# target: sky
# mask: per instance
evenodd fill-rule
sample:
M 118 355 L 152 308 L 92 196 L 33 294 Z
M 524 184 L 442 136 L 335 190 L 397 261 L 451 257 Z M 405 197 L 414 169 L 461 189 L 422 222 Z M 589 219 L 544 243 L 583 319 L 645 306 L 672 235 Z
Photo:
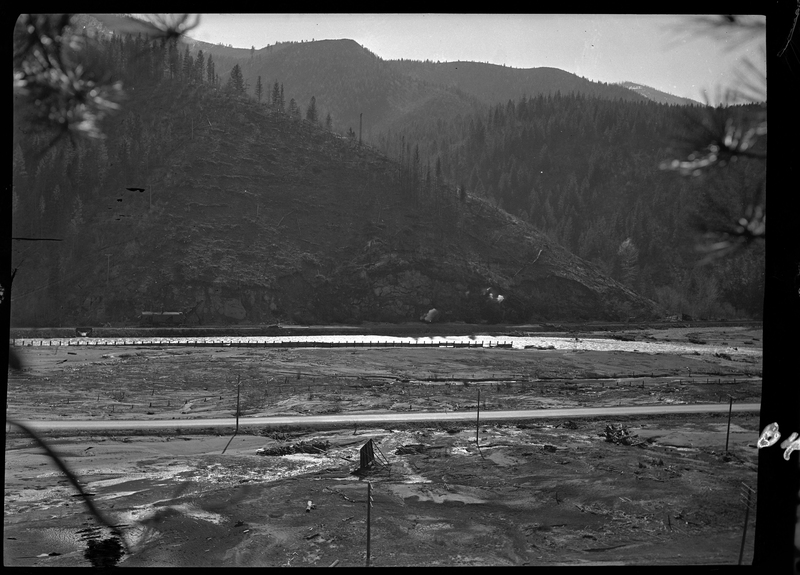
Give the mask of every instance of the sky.
M 610 83 L 628 81 L 644 84 L 675 95 L 704 102 L 706 94 L 711 103 L 717 103 L 723 88 L 735 85 L 737 80 L 736 69 L 742 70 L 741 58 L 747 58 L 761 71 L 765 71 L 765 33 L 745 41 L 731 31 L 714 37 L 695 33 L 688 16 L 662 15 L 448 14 L 337 14 L 202 14 L 198 27 L 188 33 L 192 38 L 206 42 L 258 49 L 277 42 L 348 38 L 354 40 L 385 60 L 402 59 L 445 61 L 469 60 L 521 68 L 554 67 L 597 81 Z

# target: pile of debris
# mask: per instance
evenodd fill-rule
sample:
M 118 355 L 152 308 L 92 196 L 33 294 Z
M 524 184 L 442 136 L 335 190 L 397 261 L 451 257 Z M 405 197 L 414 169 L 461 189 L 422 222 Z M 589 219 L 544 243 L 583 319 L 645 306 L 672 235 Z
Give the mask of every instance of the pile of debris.
M 300 441 L 300 442 L 288 445 L 280 445 L 268 448 L 261 448 L 256 451 L 256 454 L 264 456 L 280 456 L 298 453 L 310 453 L 314 454 L 323 453 L 330 447 L 329 441 Z
M 630 433 L 624 424 L 607 424 L 602 435 L 605 437 L 605 441 L 614 443 L 618 445 L 637 445 L 644 442 L 633 440 L 638 436 L 629 434 Z
M 420 444 L 407 444 L 397 448 L 395 453 L 399 455 L 408 455 L 419 454 L 423 453 L 427 450 L 427 446 Z

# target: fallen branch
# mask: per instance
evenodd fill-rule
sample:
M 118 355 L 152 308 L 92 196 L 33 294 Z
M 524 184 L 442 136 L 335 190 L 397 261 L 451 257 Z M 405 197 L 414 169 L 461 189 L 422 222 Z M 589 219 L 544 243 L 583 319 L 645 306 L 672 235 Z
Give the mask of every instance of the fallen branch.
M 340 496 L 346 500 L 346 501 L 355 503 L 355 501 L 342 493 L 341 492 L 331 488 L 327 487 L 325 489 Z
M 590 548 L 585 549 L 585 551 L 590 552 L 601 552 L 611 550 L 630 545 L 631 544 L 620 544 L 618 545 L 610 546 L 608 547 Z
M 291 210 L 291 211 L 284 215 L 278 223 L 276 227 L 280 227 L 280 226 L 285 218 L 289 215 L 293 213 L 294 213 L 295 210 Z

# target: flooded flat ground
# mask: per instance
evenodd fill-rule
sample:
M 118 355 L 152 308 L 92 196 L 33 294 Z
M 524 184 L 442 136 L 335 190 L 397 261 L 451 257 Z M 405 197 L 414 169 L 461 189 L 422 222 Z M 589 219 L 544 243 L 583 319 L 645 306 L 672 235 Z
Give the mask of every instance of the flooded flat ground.
M 227 417 L 235 415 L 238 384 L 241 415 L 249 416 L 337 413 L 351 411 L 436 411 L 475 408 L 479 388 L 482 409 L 506 409 L 723 402 L 731 396 L 736 401 L 759 401 L 761 384 L 761 331 L 747 328 L 682 329 L 624 332 L 613 335 L 626 339 L 594 338 L 588 333 L 572 338 L 523 338 L 524 343 L 514 348 L 384 347 L 326 348 L 305 347 L 279 348 L 164 346 L 41 346 L 16 348 L 25 366 L 23 372 L 9 374 L 8 413 L 13 417 L 28 419 L 189 419 Z
M 397 425 L 369 429 L 251 428 L 228 444 L 230 435 L 185 435 L 179 430 L 136 434 L 67 434 L 52 439 L 101 509 L 122 529 L 130 548 L 119 558 L 121 566 L 329 566 L 357 566 L 365 564 L 366 480 L 373 481 L 375 505 L 372 512 L 372 558 L 375 565 L 708 564 L 737 563 L 744 509 L 738 495 L 742 482 L 755 486 L 759 415 L 735 412 L 728 437 L 727 414 L 606 418 L 481 425 L 477 449 L 475 424 Z M 242 415 L 475 410 L 480 389 L 481 409 L 696 403 L 759 402 L 761 382 L 761 330 L 753 328 L 690 328 L 558 336 L 506 349 L 376 347 L 332 349 L 156 346 L 100 347 L 47 346 L 17 348 L 25 365 L 24 372 L 9 374 L 8 415 L 25 419 L 196 419 L 234 416 L 238 383 Z M 26 438 L 11 433 L 6 440 L 4 560 L 7 565 L 88 565 L 86 541 L 107 539 L 51 462 Z M 386 461 L 364 477 L 350 474 L 359 465 L 358 449 L 371 438 Z M 257 450 L 301 442 L 328 442 L 321 452 L 274 456 L 259 455 Z M 744 562 L 752 555 L 752 523 Z

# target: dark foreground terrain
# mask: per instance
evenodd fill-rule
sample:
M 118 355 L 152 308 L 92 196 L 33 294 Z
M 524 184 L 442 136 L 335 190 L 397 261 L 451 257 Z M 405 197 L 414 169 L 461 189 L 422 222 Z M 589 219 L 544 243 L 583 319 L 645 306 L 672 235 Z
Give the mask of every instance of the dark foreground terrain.
M 94 434 L 64 431 L 50 439 L 78 474 L 97 506 L 121 527 L 129 549 L 116 554 L 111 533 L 99 528 L 64 478 L 29 439 L 13 432 L 6 437 L 4 552 L 5 565 L 90 565 L 102 541 L 120 566 L 331 566 L 357 566 L 365 564 L 367 480 L 374 486 L 370 550 L 373 565 L 718 564 L 737 563 L 745 514 L 741 482 L 755 486 L 758 413 L 734 413 L 726 452 L 727 415 L 693 415 L 520 422 L 481 425 L 479 450 L 474 424 L 395 425 L 365 429 L 248 428 L 228 445 L 232 428 L 188 436 L 179 431 Z M 760 328 L 707 328 L 616 335 L 687 346 L 685 354 L 533 349 L 344 349 L 22 348 L 26 371 L 9 379 L 9 416 L 30 419 L 152 419 L 229 417 L 234 414 L 236 381 L 240 384 L 243 415 L 475 409 L 480 388 L 482 409 L 728 402 L 728 393 L 738 401 L 759 401 L 760 385 Z M 371 438 L 385 462 L 360 476 L 351 473 L 358 467 L 358 449 Z M 754 516 L 751 512 L 743 562 L 750 561 Z

